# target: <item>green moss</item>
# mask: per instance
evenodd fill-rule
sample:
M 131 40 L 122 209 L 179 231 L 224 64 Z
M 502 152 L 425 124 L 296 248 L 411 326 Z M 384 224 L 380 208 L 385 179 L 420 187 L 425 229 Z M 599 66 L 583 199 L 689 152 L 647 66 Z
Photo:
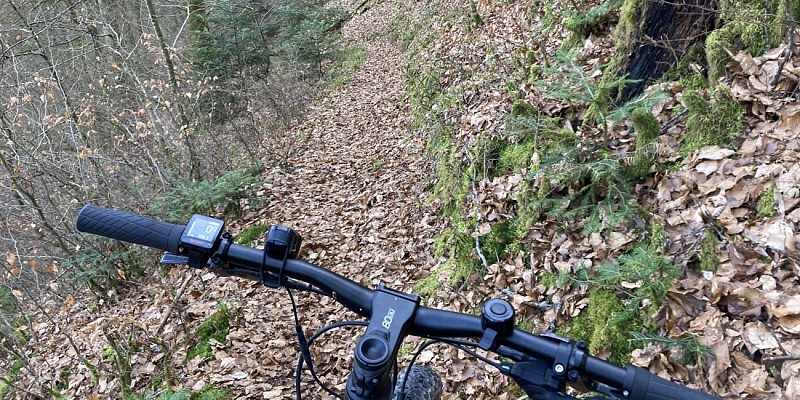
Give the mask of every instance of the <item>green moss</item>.
M 719 265 L 718 255 L 719 249 L 720 241 L 716 234 L 708 229 L 706 229 L 703 236 L 698 257 L 700 270 L 705 271 L 715 272 Z
M 478 270 L 478 268 L 473 261 L 473 263 L 460 264 L 457 260 L 450 259 L 432 271 L 430 275 L 420 280 L 413 285 L 413 292 L 423 297 L 432 297 L 436 295 L 440 288 L 449 283 L 453 287 L 468 281 Z
M 224 344 L 229 333 L 231 313 L 227 305 L 220 303 L 218 307 L 218 311 L 213 314 L 198 327 L 195 335 L 197 343 L 188 350 L 186 358 L 187 361 L 199 356 L 205 360 L 213 358 L 213 350 L 210 343 L 211 338 Z
M 537 64 L 537 59 L 536 52 L 532 49 L 527 46 L 524 43 L 521 47 L 514 51 L 512 60 L 515 66 L 519 69 L 526 69 L 533 65 Z
M 628 330 L 634 327 L 624 323 L 613 323 L 615 315 L 623 311 L 623 303 L 612 290 L 597 288 L 590 291 L 588 306 L 565 327 L 557 329 L 557 333 L 576 340 L 582 340 L 588 343 L 591 354 L 609 353 L 609 360 L 620 365 L 624 365 L 630 361 L 630 353 L 633 349 L 629 341 Z
M 777 188 L 775 184 L 769 186 L 769 188 L 762 192 L 758 198 L 757 205 L 757 215 L 761 218 L 768 218 L 772 217 L 776 215 L 778 206 L 776 194 Z
M 432 152 L 437 161 L 435 169 L 436 177 L 436 183 L 434 187 L 432 197 L 437 198 L 442 202 L 443 208 L 443 213 L 448 217 L 454 217 L 459 216 L 466 201 L 467 194 L 470 189 L 473 171 L 471 166 L 465 166 L 459 158 L 459 150 L 451 137 L 441 137 Z
M 743 0 L 721 0 L 720 5 L 720 17 L 724 25 L 710 34 L 706 40 L 706 52 L 709 69 L 710 81 L 715 82 L 721 77 L 725 75 L 725 65 L 729 59 L 731 54 L 735 54 L 740 50 L 748 51 L 753 56 L 761 55 L 767 49 L 776 47 L 784 40 L 788 26 L 785 20 L 786 12 L 786 1 Z M 800 0 L 789 0 L 789 13 L 791 18 L 800 19 Z
M 728 26 L 717 29 L 709 34 L 706 39 L 706 57 L 709 70 L 709 80 L 713 82 L 725 75 L 727 61 L 729 60 L 729 55 L 728 51 L 735 49 L 735 42 L 737 35 L 733 27 Z
M 234 237 L 234 241 L 239 244 L 248 245 L 248 246 L 259 240 L 265 239 L 265 235 L 269 228 L 264 225 L 257 225 L 246 229 Z
M 650 250 L 659 254 L 663 254 L 664 243 L 666 243 L 669 237 L 665 229 L 663 224 L 654 219 L 653 219 L 650 226 L 650 231 L 648 247 Z
M 418 281 L 413 287 L 414 292 L 424 297 L 431 297 L 446 283 L 455 286 L 467 281 L 473 275 L 478 272 L 481 266 L 480 261 L 473 254 L 475 242 L 470 233 L 475 223 L 462 220 L 458 220 L 450 227 L 446 229 L 435 238 L 432 246 L 435 259 L 449 257 L 446 261 L 433 270 L 430 275 Z
M 598 25 L 606 20 L 612 12 L 616 10 L 622 6 L 623 0 L 608 0 L 603 3 L 594 7 L 587 11 L 573 11 L 568 13 L 564 21 L 564 26 L 567 30 L 571 31 L 581 38 L 586 36 L 594 30 Z
M 572 318 L 565 324 L 561 325 L 556 328 L 556 333 L 562 336 L 570 338 L 577 341 L 580 340 L 589 343 L 591 337 L 593 332 L 593 326 L 590 319 L 588 309 L 584 309 L 577 316 Z
M 15 298 L 11 291 L 7 288 L 3 286 L 0 286 L 0 312 L 9 315 L 16 315 L 19 311 Z
M 516 100 L 512 105 L 510 112 L 510 116 L 517 118 L 527 118 L 531 117 L 538 116 L 539 112 L 535 107 L 526 101 L 522 100 Z
M 472 25 L 468 26 L 470 30 L 473 28 L 477 28 L 481 26 L 483 22 L 483 18 L 479 13 L 477 8 L 477 4 L 475 0 L 470 0 L 470 14 Z
M 229 393 L 226 389 L 218 387 L 214 385 L 205 385 L 201 391 L 195 395 L 190 398 L 193 400 L 224 400 L 229 398 Z
M 637 137 L 637 145 L 645 145 L 650 143 L 654 140 L 658 138 L 660 128 L 660 124 L 655 116 L 648 110 L 641 108 L 633 110 L 632 116 L 632 120 Z
M 609 359 L 619 364 L 626 364 L 630 359 L 630 348 L 626 327 L 619 324 L 611 324 L 610 322 L 615 313 L 619 312 L 623 306 L 621 301 L 617 295 L 612 291 L 608 290 L 595 290 L 590 293 L 589 300 L 589 318 L 593 326 L 592 334 L 589 340 L 589 349 L 592 354 L 597 354 L 603 352 L 607 348 L 611 353 Z
M 697 90 L 707 88 L 708 84 L 706 78 L 700 73 L 694 73 L 680 79 L 680 81 L 684 89 L 693 90 Z
M 537 324 L 535 319 L 530 319 L 517 317 L 516 320 L 515 327 L 524 331 L 534 333 L 537 328 Z
M 538 272 L 537 279 L 537 283 L 543 285 L 547 287 L 552 287 L 556 286 L 557 276 L 551 272 L 544 270 Z
M 499 165 L 501 173 L 516 172 L 529 166 L 533 154 L 536 146 L 536 141 L 530 140 L 525 142 L 517 144 L 512 144 L 505 147 L 501 150 L 499 157 Z
M 20 359 L 16 359 L 11 365 L 7 373 L 3 378 L 3 381 L 0 381 L 0 399 L 5 399 L 6 391 L 8 390 L 9 386 L 5 381 L 9 382 L 14 382 L 16 377 L 22 369 L 24 362 Z
M 678 62 L 669 69 L 659 80 L 661 82 L 672 82 L 677 81 L 681 83 L 684 90 L 697 90 L 707 88 L 708 84 L 705 76 L 700 72 L 696 70 L 695 65 L 706 65 L 706 56 L 705 49 L 701 42 L 688 47 Z
M 686 134 L 679 153 L 685 156 L 702 147 L 714 145 L 721 146 L 729 144 L 742 130 L 742 117 L 744 110 L 742 106 L 732 98 L 729 87 L 719 84 L 716 89 L 713 98 L 708 102 L 699 91 L 687 91 L 683 93 L 685 103 L 689 112 L 686 123 Z
M 705 53 L 702 44 L 698 43 L 688 47 L 681 58 L 664 76 L 669 81 L 679 80 L 680 78 L 692 73 L 692 64 L 700 63 L 704 62 Z
M 615 51 L 604 71 L 604 76 L 602 79 L 606 80 L 619 75 L 626 63 L 628 57 L 634 49 L 633 47 L 643 28 L 646 21 L 645 15 L 650 2 L 638 0 L 624 0 L 620 8 L 619 15 L 619 21 L 616 26 L 614 34 Z
M 636 180 L 644 177 L 648 175 L 654 163 L 655 155 L 655 151 L 650 145 L 655 142 L 658 138 L 661 126 L 658 120 L 648 109 L 638 108 L 632 112 L 632 120 L 636 134 L 636 151 L 630 165 L 628 166 L 627 173 L 630 178 Z
M 482 236 L 480 240 L 482 252 L 490 264 L 497 260 L 502 259 L 507 253 L 508 246 L 517 239 L 514 234 L 513 225 L 511 221 L 504 221 L 493 225 L 489 234 Z
M 334 90 L 347 84 L 352 78 L 356 71 L 367 57 L 368 53 L 366 49 L 360 46 L 355 46 L 346 50 L 343 58 L 341 62 L 330 70 L 330 80 L 329 89 Z
M 407 355 L 411 354 L 415 351 L 415 347 L 416 347 L 413 343 L 407 342 L 403 342 L 400 347 L 397 354 L 397 358 L 400 359 L 404 358 Z
M 445 103 L 454 103 L 454 99 L 447 100 L 440 81 L 442 71 L 437 68 L 422 64 L 415 64 L 412 61 L 409 65 L 406 75 L 406 84 L 409 97 L 409 103 L 412 119 L 411 129 L 422 130 L 434 135 L 434 139 L 445 126 L 441 113 L 431 112 L 439 107 L 449 105 Z M 436 145 L 433 139 L 431 144 Z
M 116 355 L 116 351 L 113 347 L 109 345 L 102 349 L 101 354 L 102 360 L 107 363 L 113 362 Z
M 426 30 L 432 24 L 430 16 L 422 17 L 412 13 L 398 13 L 389 21 L 390 29 L 390 37 L 399 44 L 403 50 L 409 50 L 412 43 L 419 35 L 420 30 Z M 419 45 L 420 49 L 424 49 L 433 37 L 429 35 L 422 38 Z

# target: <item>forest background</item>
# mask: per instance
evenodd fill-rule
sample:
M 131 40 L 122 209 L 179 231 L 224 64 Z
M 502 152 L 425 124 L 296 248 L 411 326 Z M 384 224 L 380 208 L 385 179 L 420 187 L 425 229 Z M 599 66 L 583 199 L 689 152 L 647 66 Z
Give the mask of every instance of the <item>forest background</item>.
M 386 271 L 369 279 L 388 280 L 425 296 L 429 305 L 474 312 L 485 299 L 504 296 L 517 307 L 519 326 L 534 332 L 551 331 L 588 342 L 593 353 L 620 363 L 634 362 L 672 379 L 736 399 L 800 396 L 800 296 L 797 292 L 800 199 L 797 23 L 800 6 L 798 0 L 653 2 L 644 0 L 575 1 L 372 1 L 332 4 L 315 1 L 145 1 L 121 3 L 11 0 L 0 5 L 0 217 L 0 366 L 0 398 L 172 398 L 281 397 L 291 392 L 290 365 L 230 370 L 248 352 L 241 337 L 279 330 L 279 321 L 257 325 L 248 317 L 251 286 L 237 282 L 236 297 L 201 274 L 154 266 L 155 255 L 137 247 L 76 233 L 73 220 L 83 204 L 102 204 L 182 224 L 195 212 L 229 219 L 240 243 L 255 243 L 277 216 L 266 213 L 292 196 L 279 188 L 301 158 L 321 158 L 314 115 L 324 115 L 329 104 L 377 54 L 344 32 L 380 20 L 382 32 L 370 40 L 386 41 L 402 51 L 403 104 L 392 112 L 408 115 L 403 129 L 424 142 L 418 168 L 428 179 L 413 190 L 432 220 L 409 257 L 419 269 Z M 451 394 L 467 398 L 510 398 L 519 394 L 501 377 L 447 353 L 428 353 L 422 358 L 441 368 Z M 687 38 L 651 35 L 664 6 L 702 25 Z M 648 45 L 670 51 L 657 75 L 633 80 L 631 60 Z M 400 174 L 389 167 L 391 153 L 356 162 L 370 177 Z M 261 349 L 291 355 L 291 335 Z M 149 324 L 125 316 L 138 309 L 159 311 Z M 323 354 L 346 356 L 349 343 L 326 343 Z M 307 254 L 321 264 L 337 264 L 317 245 Z M 320 367 L 333 375 L 348 368 L 328 356 Z M 369 93 L 358 98 L 375 107 Z M 341 375 L 328 381 L 341 387 Z M 357 118 L 377 118 L 367 111 Z

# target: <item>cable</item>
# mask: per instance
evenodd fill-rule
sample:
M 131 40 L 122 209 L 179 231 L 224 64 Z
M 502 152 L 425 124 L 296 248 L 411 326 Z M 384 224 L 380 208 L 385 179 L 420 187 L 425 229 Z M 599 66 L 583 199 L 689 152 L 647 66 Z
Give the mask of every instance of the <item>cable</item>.
M 501 363 L 496 362 L 486 357 L 479 354 L 475 351 L 467 347 L 476 347 L 479 345 L 477 343 L 465 340 L 460 339 L 444 338 L 434 338 L 439 341 L 450 345 L 469 354 L 483 362 L 496 368 L 501 370 Z
M 412 357 L 406 370 L 404 374 L 403 380 L 403 384 L 400 389 L 400 398 L 404 398 L 406 393 L 406 385 L 410 376 L 410 372 L 418 357 L 424 349 L 434 344 L 439 343 L 445 343 L 437 339 L 431 339 L 420 346 Z
M 296 372 L 296 395 L 298 400 L 301 400 L 301 388 L 300 384 L 303 360 L 308 364 L 312 376 L 319 385 L 330 394 L 338 398 L 342 398 L 342 397 L 323 384 L 321 382 L 317 376 L 313 364 L 313 360 L 309 348 L 309 343 L 306 338 L 299 320 L 296 303 L 291 290 L 287 287 L 285 287 L 290 299 L 295 323 L 296 334 L 301 352 L 300 360 Z
M 299 329 L 298 338 L 301 343 L 301 352 L 295 372 L 295 377 L 296 399 L 301 400 L 301 395 L 302 375 L 303 363 L 306 362 L 309 366 L 309 371 L 317 385 L 323 388 L 328 393 L 336 398 L 343 399 L 344 397 L 331 389 L 321 382 L 317 374 L 311 361 L 310 347 L 316 339 L 330 330 L 349 326 L 366 326 L 369 324 L 364 321 L 343 321 L 334 323 L 327 325 L 318 331 L 306 341 L 298 320 L 294 300 L 290 292 L 289 292 L 293 307 L 297 329 Z M 303 348 L 303 341 L 305 344 L 305 351 Z
M 299 281 L 293 280 L 295 279 L 285 278 L 283 284 L 284 287 L 293 289 L 315 293 L 327 297 L 331 297 L 331 294 L 313 286 Z
M 449 345 L 467 353 L 481 361 L 496 368 L 502 372 L 501 364 L 479 354 L 468 347 L 475 347 L 479 344 L 467 340 L 459 339 L 436 337 L 430 337 L 428 341 L 424 343 L 419 347 L 410 361 L 408 366 L 405 371 L 403 379 L 403 383 L 399 394 L 405 396 L 406 392 L 405 388 L 409 378 L 410 372 L 418 357 L 424 349 L 432 345 L 440 343 Z

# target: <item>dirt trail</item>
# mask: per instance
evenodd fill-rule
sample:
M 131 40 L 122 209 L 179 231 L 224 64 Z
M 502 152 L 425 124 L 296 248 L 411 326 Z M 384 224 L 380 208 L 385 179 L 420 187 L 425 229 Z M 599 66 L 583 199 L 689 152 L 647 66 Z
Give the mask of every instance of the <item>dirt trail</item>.
M 426 275 L 432 263 L 426 250 L 438 227 L 423 189 L 431 171 L 423 155 L 425 138 L 411 132 L 405 89 L 405 59 L 398 46 L 390 41 L 389 20 L 399 11 L 395 2 L 385 2 L 353 17 L 343 29 L 346 37 L 367 50 L 368 55 L 349 83 L 318 101 L 310 113 L 311 117 L 295 134 L 309 138 L 304 150 L 292 158 L 285 167 L 266 172 L 268 205 L 260 210 L 251 223 L 268 224 L 279 223 L 292 227 L 304 236 L 303 258 L 373 287 L 381 281 L 396 289 L 406 289 L 419 276 Z M 234 301 L 242 316 L 229 336 L 231 344 L 223 355 L 217 354 L 218 361 L 201 367 L 193 375 L 198 379 L 227 381 L 236 370 L 255 371 L 241 383 L 243 396 L 252 396 L 262 389 L 266 398 L 285 398 L 293 393 L 292 368 L 298 354 L 288 299 L 284 291 L 267 290 L 241 281 L 216 282 L 227 301 Z M 339 331 L 326 336 L 316 348 L 316 361 L 323 380 L 341 389 L 349 369 L 347 362 L 351 357 L 354 331 Z M 327 323 L 354 317 L 330 300 L 298 293 L 302 323 L 309 335 Z M 314 384 L 308 381 L 303 392 L 316 399 L 323 392 Z M 223 357 L 229 357 L 244 365 L 220 370 Z
M 423 159 L 424 138 L 410 133 L 405 91 L 405 58 L 389 38 L 389 21 L 397 5 L 383 3 L 350 20 L 344 29 L 346 36 L 368 51 L 368 56 L 349 83 L 319 101 L 312 112 L 315 116 L 305 125 L 313 127 L 305 133 L 310 137 L 304 151 L 289 162 L 287 169 L 272 171 L 267 178 L 272 182 L 267 186 L 270 204 L 261 214 L 263 220 L 288 224 L 304 235 L 307 254 L 340 272 L 363 273 L 367 265 L 371 274 L 377 274 L 380 267 L 404 267 L 420 264 L 421 241 L 432 234 L 424 206 L 425 199 L 420 186 L 426 178 L 426 165 Z

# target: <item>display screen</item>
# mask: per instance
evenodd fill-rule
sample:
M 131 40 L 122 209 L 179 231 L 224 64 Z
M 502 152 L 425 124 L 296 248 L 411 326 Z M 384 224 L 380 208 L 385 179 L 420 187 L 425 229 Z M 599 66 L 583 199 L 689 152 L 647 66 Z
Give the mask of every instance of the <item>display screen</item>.
M 223 221 L 200 215 L 194 215 L 190 220 L 188 225 L 183 235 L 182 241 L 185 244 L 189 244 L 205 248 L 210 248 L 220 235 L 224 223 Z

